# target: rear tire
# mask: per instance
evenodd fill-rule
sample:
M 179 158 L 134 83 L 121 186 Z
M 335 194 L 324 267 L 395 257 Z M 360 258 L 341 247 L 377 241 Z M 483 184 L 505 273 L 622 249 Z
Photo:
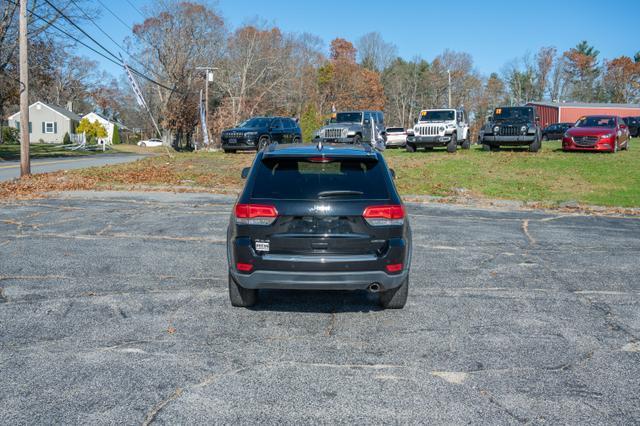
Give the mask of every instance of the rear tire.
M 530 145 L 529 146 L 529 152 L 537 152 L 539 151 L 541 147 L 541 143 L 540 138 L 536 137 L 536 138 L 532 144 Z
M 357 134 L 356 134 L 353 139 L 352 143 L 355 144 L 360 144 L 361 142 L 361 136 Z
M 463 141 L 462 145 L 461 143 L 461 148 L 466 150 L 469 149 L 470 149 L 471 143 L 470 139 L 467 136 L 467 139 Z
M 542 138 L 543 143 L 544 142 L 549 140 L 548 136 L 546 135 L 545 134 Z
M 229 294 L 231 305 L 235 307 L 249 307 L 255 305 L 257 301 L 257 289 L 247 289 L 243 287 L 236 283 L 231 274 L 229 272 L 228 277 Z
M 144 142 L 140 144 L 140 147 L 144 147 L 142 148 L 146 147 L 146 145 Z
M 408 297 L 409 279 L 408 275 L 403 282 L 399 287 L 387 290 L 380 293 L 379 303 L 382 308 L 387 309 L 401 309 L 405 306 Z
M 488 152 L 492 150 L 492 149 L 491 145 L 486 144 L 482 144 L 482 149 L 483 151 L 487 151 Z
M 297 137 L 296 136 L 293 140 L 294 145 L 295 144 L 297 144 L 301 143 L 301 138 Z
M 405 148 L 407 152 L 412 152 L 412 153 L 416 151 L 416 146 L 412 144 L 408 143 L 407 143 Z
M 457 149 L 457 137 L 456 133 L 453 133 L 451 137 L 451 141 L 448 143 L 447 148 L 447 152 L 452 153 L 454 153 Z

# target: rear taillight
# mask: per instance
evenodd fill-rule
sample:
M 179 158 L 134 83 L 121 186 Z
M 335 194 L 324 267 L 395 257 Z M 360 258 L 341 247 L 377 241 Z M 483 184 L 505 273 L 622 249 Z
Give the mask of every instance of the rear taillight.
M 269 225 L 273 223 L 277 217 L 278 213 L 275 207 L 270 205 L 248 204 L 237 204 L 235 207 L 235 215 L 237 224 L 260 225 Z
M 391 273 L 399 272 L 402 271 L 403 265 L 402 263 L 398 263 L 396 264 L 390 264 L 386 265 L 386 270 Z
M 404 207 L 401 205 L 383 205 L 379 206 L 371 206 L 364 209 L 363 216 L 367 223 L 373 226 L 403 225 L 405 214 Z
M 253 270 L 253 265 L 248 263 L 237 263 L 236 266 L 237 270 L 241 272 L 249 272 Z

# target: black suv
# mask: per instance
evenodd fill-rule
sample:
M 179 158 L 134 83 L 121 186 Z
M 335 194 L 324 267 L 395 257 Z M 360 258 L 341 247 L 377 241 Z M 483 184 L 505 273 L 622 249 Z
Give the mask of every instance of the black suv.
M 368 145 L 272 145 L 258 153 L 251 168 L 244 169 L 242 175 L 247 181 L 231 215 L 227 238 L 229 269 L 229 293 L 232 305 L 246 307 L 256 303 L 259 289 L 346 290 L 367 290 L 380 293 L 380 305 L 386 308 L 403 308 L 407 300 L 411 254 L 411 231 L 405 209 L 393 182 L 393 171 L 388 168 L 382 155 Z
M 627 125 L 629 129 L 630 137 L 638 137 L 640 133 L 640 117 L 624 117 L 623 119 L 624 121 Z
M 574 123 L 555 123 L 551 124 L 542 130 L 542 141 L 555 140 L 561 140 L 567 130 L 573 127 Z
M 249 119 L 232 129 L 224 130 L 221 135 L 222 149 L 226 152 L 234 152 L 238 150 L 260 150 L 272 142 L 283 143 L 302 143 L 302 137 L 301 129 L 293 119 L 286 117 L 255 117 Z
M 529 146 L 529 151 L 536 152 L 541 148 L 541 141 L 542 137 L 539 125 L 539 120 L 534 107 L 500 107 L 495 109 L 484 128 L 481 132 L 482 136 L 480 142 L 485 150 L 497 149 L 501 146 Z

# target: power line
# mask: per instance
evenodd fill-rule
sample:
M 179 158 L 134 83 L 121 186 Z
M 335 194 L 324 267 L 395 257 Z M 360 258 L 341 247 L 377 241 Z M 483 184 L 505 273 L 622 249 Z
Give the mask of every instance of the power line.
M 118 61 L 118 57 L 96 40 L 89 34 L 79 26 L 71 19 L 53 4 L 48 0 L 43 0 L 51 7 L 61 16 L 69 22 L 69 23 L 92 41 L 110 55 Z
M 146 16 L 141 12 L 139 8 L 134 5 L 130 0 L 126 0 L 127 3 L 134 9 L 144 18 L 146 19 Z
M 96 25 L 97 29 L 109 39 L 129 57 L 133 60 L 139 64 L 148 72 L 150 71 L 145 64 L 140 61 L 136 57 L 129 53 L 129 51 L 114 39 L 106 32 L 103 30 L 99 24 L 81 8 L 75 0 L 70 0 L 76 7 L 79 10 L 84 14 L 84 16 Z
M 100 56 L 106 60 L 120 67 L 123 65 L 120 59 L 116 60 L 97 50 L 55 24 L 51 21 L 39 15 L 31 10 L 27 11 L 34 17 L 47 23 L 50 27 L 55 29 L 66 36 Z M 173 88 L 167 86 L 149 77 L 138 70 L 130 66 L 127 67 L 135 74 L 147 81 L 158 86 L 170 91 L 182 94 L 183 93 L 177 91 Z M 19 5 L 13 0 L 6 0 L 6 1 L 15 5 Z M 117 58 L 114 54 L 107 50 L 108 53 Z M 101 47 L 106 50 L 102 45 Z
M 100 0 L 97 0 L 102 6 L 105 9 L 120 22 L 126 27 L 133 32 L 133 30 L 131 26 L 125 22 L 116 14 L 109 8 Z M 46 1 L 48 0 L 44 0 Z

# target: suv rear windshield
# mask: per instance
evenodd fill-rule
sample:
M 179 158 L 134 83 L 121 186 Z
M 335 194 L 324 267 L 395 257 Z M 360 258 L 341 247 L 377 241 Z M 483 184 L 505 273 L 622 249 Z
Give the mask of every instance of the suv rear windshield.
M 387 188 L 388 173 L 383 164 L 376 161 L 353 159 L 336 159 L 329 162 L 314 162 L 309 159 L 270 158 L 263 160 L 257 168 L 251 197 L 255 199 L 337 199 L 389 199 L 389 194 Z
M 422 111 L 421 114 L 420 121 L 450 121 L 455 119 L 455 112 L 450 110 L 446 110 L 442 111 Z

